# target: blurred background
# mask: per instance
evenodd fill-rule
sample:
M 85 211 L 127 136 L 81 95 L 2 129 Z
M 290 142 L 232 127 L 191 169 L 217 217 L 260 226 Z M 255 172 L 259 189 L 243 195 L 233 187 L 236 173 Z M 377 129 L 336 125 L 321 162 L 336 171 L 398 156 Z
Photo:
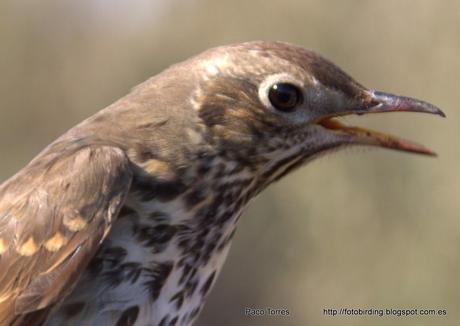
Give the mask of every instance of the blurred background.
M 168 66 L 213 46 L 255 39 L 288 41 L 316 50 L 339 65 L 367 87 L 424 99 L 438 105 L 447 113 L 448 119 L 416 114 L 395 114 L 347 119 L 352 123 L 393 133 L 427 145 L 440 153 L 436 159 L 377 149 L 350 149 L 321 158 L 274 185 L 256 199 L 241 220 L 228 260 L 197 325 L 457 325 L 460 318 L 460 145 L 459 80 L 460 72 L 460 1 L 374 1 L 288 0 L 276 1 L 146 0 L 15 1 L 1 0 L 0 8 L 0 181 L 4 180 L 20 169 L 49 143 L 66 130 L 124 95 L 134 86 Z M 447 309 L 447 317 L 333 317 L 324 315 L 323 308 Z M 290 317 L 246 317 L 244 307 L 289 309 Z

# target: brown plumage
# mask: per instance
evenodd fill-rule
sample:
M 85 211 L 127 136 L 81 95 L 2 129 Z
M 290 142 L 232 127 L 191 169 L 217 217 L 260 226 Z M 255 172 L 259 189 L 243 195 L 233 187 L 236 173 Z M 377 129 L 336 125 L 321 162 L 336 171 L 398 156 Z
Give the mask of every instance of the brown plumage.
M 333 64 L 313 52 L 290 44 L 274 42 L 250 42 L 213 49 L 168 69 L 137 87 L 128 95 L 70 130 L 47 148 L 26 167 L 0 187 L 0 325 L 78 325 L 191 324 L 196 318 L 225 258 L 241 212 L 249 200 L 271 183 L 319 154 L 334 148 L 352 145 L 372 145 L 431 155 L 431 150 L 394 137 L 363 129 L 345 126 L 333 118 L 341 115 L 394 111 L 413 111 L 442 114 L 440 110 L 425 102 L 366 89 Z
M 53 158 L 43 167 L 44 160 L 37 161 L 3 185 L 0 192 L 2 217 L 0 231 L 1 239 L 10 247 L 1 255 L 0 274 L 0 296 L 2 300 L 0 307 L 1 324 L 7 324 L 14 320 L 16 324 L 23 324 L 20 316 L 49 307 L 58 302 L 71 291 L 81 269 L 86 266 L 105 236 L 123 203 L 130 186 L 132 175 L 126 155 L 119 149 L 101 146 L 92 148 L 87 147 L 78 151 L 63 150 L 57 158 Z

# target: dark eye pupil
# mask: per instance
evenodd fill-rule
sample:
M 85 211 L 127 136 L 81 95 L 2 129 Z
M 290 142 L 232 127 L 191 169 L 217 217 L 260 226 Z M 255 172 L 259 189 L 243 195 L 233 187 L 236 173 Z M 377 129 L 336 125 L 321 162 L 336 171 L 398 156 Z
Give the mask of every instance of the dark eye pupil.
M 301 93 L 299 89 L 295 86 L 291 84 L 287 83 L 278 83 L 271 86 L 268 96 L 271 103 L 275 108 L 281 111 L 292 111 L 301 101 Z

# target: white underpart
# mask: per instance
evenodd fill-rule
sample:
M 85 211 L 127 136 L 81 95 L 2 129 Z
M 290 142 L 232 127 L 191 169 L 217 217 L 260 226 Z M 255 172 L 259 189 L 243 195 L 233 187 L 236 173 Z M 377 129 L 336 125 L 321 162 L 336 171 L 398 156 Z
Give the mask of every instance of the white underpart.
M 80 325 L 113 326 L 124 311 L 129 308 L 138 305 L 140 310 L 135 326 L 157 325 L 166 314 L 183 316 L 190 313 L 202 304 L 202 297 L 199 290 L 211 274 L 216 271 L 215 280 L 225 261 L 230 245 L 228 245 L 218 254 L 213 255 L 206 265 L 200 267 L 197 272 L 200 282 L 192 297 L 184 301 L 183 306 L 178 310 L 170 300 L 179 289 L 179 280 L 182 275 L 182 269 L 174 268 L 168 277 L 157 300 L 153 303 L 144 283 L 148 281 L 146 276 L 141 275 L 136 283 L 125 282 L 116 287 L 109 287 L 103 278 L 84 275 L 71 296 L 64 304 L 83 302 L 88 303 L 84 312 L 78 315 L 70 322 L 63 316 L 59 314 L 54 314 L 52 319 L 48 321 L 47 325 L 58 325 L 75 326 Z M 161 253 L 152 253 L 150 249 L 143 246 L 132 238 L 131 228 L 134 220 L 128 217 L 124 217 L 115 223 L 111 232 L 105 241 L 112 247 L 123 247 L 128 252 L 123 262 L 136 262 L 148 265 L 152 260 L 158 263 L 172 261 L 177 262 L 181 257 L 181 250 L 175 241 L 170 243 Z M 148 215 L 153 212 L 160 211 L 175 217 L 174 223 L 179 223 L 193 219 L 182 206 L 180 199 L 166 204 L 155 202 L 140 205 L 139 215 L 142 222 L 148 223 Z M 224 238 L 233 231 L 233 227 L 223 233 Z M 178 325 L 188 325 L 179 319 Z M 87 294 L 92 294 L 91 298 Z
M 171 217 L 167 223 L 173 225 L 184 224 L 194 228 L 194 211 L 186 208 L 182 195 L 171 201 L 162 202 L 157 200 L 142 202 L 134 195 L 130 195 L 127 200 L 127 206 L 136 208 L 136 213 L 118 219 L 114 224 L 103 246 L 111 248 L 122 247 L 127 253 L 122 263 L 139 263 L 148 268 L 155 264 L 171 262 L 175 265 L 161 289 L 159 297 L 154 301 L 146 288 L 145 283 L 152 279 L 148 274 L 141 274 L 135 283 L 127 282 L 122 282 L 119 286 L 111 287 L 106 280 L 100 275 L 83 274 L 75 290 L 65 301 L 62 306 L 82 302 L 86 303 L 84 310 L 70 320 L 59 310 L 51 314 L 51 318 L 47 321 L 46 325 L 79 325 L 113 326 L 118 320 L 123 312 L 134 305 L 140 308 L 135 326 L 158 325 L 165 315 L 180 316 L 177 325 L 190 325 L 191 321 L 186 318 L 198 307 L 202 307 L 204 301 L 200 290 L 211 275 L 215 272 L 214 283 L 224 263 L 230 247 L 230 242 L 220 252 L 214 251 L 206 264 L 197 264 L 197 278 L 199 282 L 192 296 L 186 299 L 181 307 L 177 310 L 176 303 L 170 299 L 186 285 L 179 285 L 179 281 L 183 274 L 183 268 L 178 266 L 178 262 L 184 256 L 177 237 L 167 243 L 167 247 L 157 253 L 153 252 L 151 247 L 146 247 L 135 238 L 135 234 L 131 232 L 134 224 L 153 225 L 164 223 L 152 221 L 151 214 L 155 212 L 161 212 Z M 235 222 L 245 207 L 235 207 L 233 202 L 228 206 L 224 205 L 218 206 L 217 215 L 229 209 L 235 212 L 231 219 L 218 229 L 208 233 L 207 240 L 218 232 L 222 233 L 220 240 L 228 238 L 235 228 Z M 229 177 L 222 178 L 221 183 L 228 183 L 238 180 L 245 180 L 250 176 L 245 169 Z M 226 162 L 226 168 L 231 169 L 235 167 L 235 163 Z

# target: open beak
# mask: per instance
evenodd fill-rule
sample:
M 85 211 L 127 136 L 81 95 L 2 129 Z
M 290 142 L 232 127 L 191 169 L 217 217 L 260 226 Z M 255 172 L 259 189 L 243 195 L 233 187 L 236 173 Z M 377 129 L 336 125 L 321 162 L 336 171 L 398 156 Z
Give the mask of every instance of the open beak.
M 350 137 L 352 143 L 377 146 L 398 150 L 433 156 L 437 156 L 434 152 L 424 146 L 390 135 L 375 131 L 357 127 L 346 126 L 333 117 L 355 114 L 362 115 L 360 114 L 391 112 L 421 112 L 439 115 L 445 118 L 445 114 L 440 109 L 429 103 L 416 99 L 375 91 L 370 91 L 370 100 L 367 104 L 357 108 L 321 118 L 317 123 L 324 128 L 336 133 L 344 134 Z

